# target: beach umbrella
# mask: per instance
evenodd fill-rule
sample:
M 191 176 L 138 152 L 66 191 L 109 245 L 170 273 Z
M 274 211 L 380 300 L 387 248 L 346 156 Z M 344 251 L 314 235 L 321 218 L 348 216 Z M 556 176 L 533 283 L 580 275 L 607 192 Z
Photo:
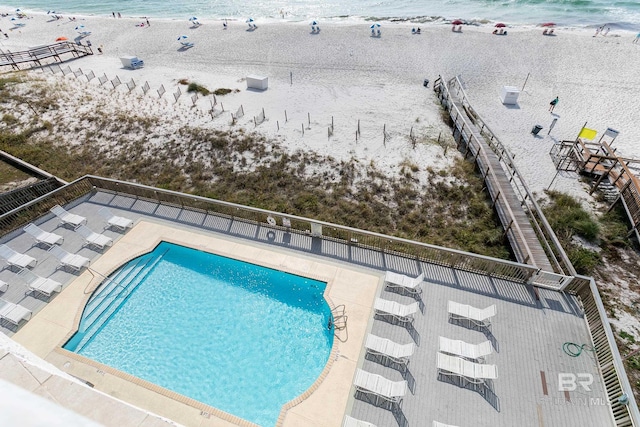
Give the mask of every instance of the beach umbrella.
M 188 36 L 186 35 L 182 35 L 177 38 L 178 41 L 182 41 L 188 39 Z
M 375 27 L 375 24 L 373 24 L 369 27 L 372 29 L 376 28 Z
M 494 26 L 500 28 L 506 27 L 507 26 L 503 23 L 498 23 Z
M 198 18 L 194 16 L 195 17 L 192 17 L 188 20 L 193 21 L 197 21 L 198 19 Z
M 85 29 L 84 25 L 78 25 L 80 26 L 76 26 L 75 29 L 77 31 L 84 31 L 84 27 Z
M 254 21 L 253 18 L 248 18 L 246 21 L 246 23 L 252 23 Z
M 460 25 L 464 24 L 464 22 L 458 19 L 453 21 L 450 23 L 453 25 Z
M 556 25 L 556 24 L 552 22 L 549 22 L 541 24 L 542 27 L 552 27 Z
M 315 20 L 310 24 L 313 26 L 317 25 L 317 23 Z
M 378 23 L 374 24 L 376 25 L 376 27 L 380 28 L 381 25 Z
M 59 37 L 54 41 L 64 41 L 68 40 L 68 38 L 63 36 Z

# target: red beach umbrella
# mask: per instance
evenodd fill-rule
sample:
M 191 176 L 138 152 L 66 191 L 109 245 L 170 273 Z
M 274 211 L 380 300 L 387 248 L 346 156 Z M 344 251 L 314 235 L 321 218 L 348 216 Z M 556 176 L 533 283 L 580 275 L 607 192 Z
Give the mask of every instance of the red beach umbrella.
M 494 26 L 500 28 L 506 27 L 507 26 L 503 23 L 498 23 Z
M 59 37 L 54 41 L 65 41 L 69 39 L 66 37 Z
M 450 23 L 453 25 L 460 25 L 464 24 L 464 22 L 458 19 L 453 21 Z
M 552 22 L 549 22 L 541 24 L 542 27 L 552 27 L 556 25 L 556 24 Z

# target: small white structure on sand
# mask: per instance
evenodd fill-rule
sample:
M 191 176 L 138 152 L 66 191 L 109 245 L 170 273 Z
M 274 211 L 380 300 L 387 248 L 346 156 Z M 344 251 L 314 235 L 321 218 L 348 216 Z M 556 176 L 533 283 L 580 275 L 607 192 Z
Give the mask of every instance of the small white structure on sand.
M 268 87 L 268 77 L 264 76 L 252 75 L 250 75 L 246 77 L 247 84 L 247 88 L 249 89 L 253 89 L 266 90 Z
M 120 59 L 122 63 L 125 68 L 136 69 L 140 68 L 144 66 L 144 62 L 136 56 L 125 56 L 120 58 Z
M 509 86 L 503 86 L 502 88 L 500 97 L 503 104 L 512 105 L 517 104 L 518 99 L 520 91 L 517 87 Z

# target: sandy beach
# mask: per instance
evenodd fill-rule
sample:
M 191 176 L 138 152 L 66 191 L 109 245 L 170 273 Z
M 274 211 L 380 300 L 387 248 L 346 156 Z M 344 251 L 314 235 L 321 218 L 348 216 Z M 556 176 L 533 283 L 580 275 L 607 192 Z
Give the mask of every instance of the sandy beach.
M 79 40 L 102 47 L 104 53 L 67 62 L 73 68 L 129 82 L 132 78 L 138 86 L 130 94 L 124 84 L 113 90 L 108 82 L 102 89 L 96 79 L 76 85 L 83 94 L 110 89 L 108 99 L 135 114 L 161 115 L 169 128 L 182 121 L 206 127 L 229 129 L 232 115 L 241 105 L 245 114 L 235 125 L 279 141 L 288 148 L 314 151 L 341 160 L 357 159 L 365 165 L 371 162 L 393 174 L 404 161 L 419 165 L 422 172 L 431 164 L 445 165 L 442 147 L 432 143 L 412 147 L 410 133 L 422 138 L 451 138 L 449 129 L 440 118 L 440 108 L 433 92 L 423 86 L 423 80 L 460 75 L 474 108 L 514 155 L 516 163 L 533 191 L 540 192 L 549 186 L 555 170 L 548 153 L 555 141 L 575 138 L 584 124 L 603 133 L 608 126 L 621 132 L 614 145 L 627 157 L 640 157 L 640 149 L 634 142 L 640 131 L 640 122 L 635 104 L 638 95 L 637 74 L 640 45 L 632 43 L 635 34 L 618 32 L 596 37 L 585 29 L 557 28 L 554 36 L 543 36 L 541 27 L 509 27 L 507 36 L 492 35 L 493 26 L 463 26 L 460 34 L 443 25 L 422 26 L 420 35 L 411 34 L 412 23 L 382 23 L 380 37 L 371 37 L 368 22 L 320 22 L 321 32 L 312 33 L 308 22 L 256 22 L 258 28 L 251 32 L 243 21 L 229 21 L 225 30 L 221 21 L 207 22 L 196 28 L 187 20 L 151 20 L 149 27 L 141 18 L 76 17 L 76 21 L 30 14 L 22 28 L 12 28 L 8 17 L 0 20 L 1 27 L 10 37 L 0 42 L 0 49 L 14 51 L 53 42 L 58 37 L 78 38 L 75 26 L 82 25 L 92 34 Z M 187 79 L 213 90 L 220 87 L 238 91 L 218 98 L 217 112 L 223 105 L 226 112 L 210 117 L 212 96 L 201 98 L 193 108 L 190 94 L 183 94 L 176 104 L 173 97 L 180 79 Z M 559 177 L 552 187 L 585 198 L 581 184 L 573 177 Z M 503 106 L 499 97 L 502 86 L 523 88 L 516 106 Z M 247 90 L 246 75 L 260 75 L 269 77 L 268 91 Z M 138 70 L 123 69 L 119 57 L 133 54 L 144 60 L 145 67 Z M 195 46 L 184 50 L 176 38 L 184 34 Z M 253 120 L 264 108 L 266 121 L 256 127 Z M 77 108 L 93 108 L 86 100 L 66 113 L 72 117 Z M 529 133 L 534 124 L 544 126 L 538 138 Z M 558 95 L 560 101 L 553 113 L 549 112 L 549 102 Z M 140 87 L 147 81 L 152 89 L 144 96 Z M 167 91 L 160 100 L 156 91 L 162 85 Z M 59 73 L 48 79 L 74 79 Z M 548 136 L 548 128 L 554 118 L 559 120 Z M 334 122 L 333 136 L 328 137 L 328 127 Z M 70 103 L 79 95 L 69 94 Z M 355 140 L 359 122 L 361 135 Z

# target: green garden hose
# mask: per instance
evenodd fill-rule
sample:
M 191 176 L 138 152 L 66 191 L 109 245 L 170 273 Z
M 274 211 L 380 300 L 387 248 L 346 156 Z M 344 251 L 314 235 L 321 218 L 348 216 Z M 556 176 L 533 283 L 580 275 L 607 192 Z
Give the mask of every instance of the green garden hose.
M 563 345 L 563 351 L 568 355 L 572 357 L 576 357 L 580 356 L 583 351 L 595 351 L 594 347 L 588 344 L 584 344 L 580 345 L 575 343 L 569 342 L 565 342 Z

